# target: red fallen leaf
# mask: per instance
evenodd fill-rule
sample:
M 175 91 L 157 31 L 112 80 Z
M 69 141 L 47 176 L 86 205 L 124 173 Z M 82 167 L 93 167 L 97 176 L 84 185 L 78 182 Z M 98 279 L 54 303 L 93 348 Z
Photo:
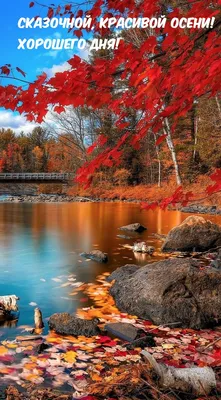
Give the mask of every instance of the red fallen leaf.
M 35 4 L 36 3 L 32 2 L 29 4 L 29 8 L 32 8 Z
M 112 341 L 111 340 L 111 338 L 107 336 L 100 336 L 98 340 L 99 343 L 104 343 Z
M 209 365 L 212 367 L 220 367 L 221 365 L 221 359 L 218 359 L 216 360 Z
M 49 354 L 39 354 L 38 359 L 41 359 L 39 360 L 44 359 L 42 360 L 46 359 L 50 359 L 51 355 Z
M 14 360 L 14 356 L 9 354 L 4 355 L 0 356 L 0 362 L 10 362 L 12 364 Z
M 23 75 L 23 77 L 26 77 L 26 73 L 18 67 L 16 67 L 16 69 L 19 73 Z
M 218 360 L 219 360 L 219 361 L 221 365 L 221 349 L 220 348 L 216 350 L 211 354 L 212 357 Z
M 112 341 L 105 343 L 105 346 L 108 347 L 116 346 L 117 345 L 116 341 L 112 340 Z
M 94 351 L 101 353 L 99 352 L 104 353 L 105 351 L 106 350 L 102 347 L 96 347 L 96 350 Z M 115 344 L 116 346 L 116 343 Z
M 85 380 L 85 375 L 75 375 L 75 378 L 74 378 L 76 381 Z M 82 396 L 81 399 L 83 399 Z M 84 400 L 86 398 L 85 396 Z
M 87 302 L 88 300 L 88 298 L 82 298 L 81 297 L 80 302 L 84 303 L 82 302 Z
M 125 351 L 122 351 L 118 350 L 113 354 L 114 357 L 119 356 L 125 357 L 129 354 Z
M 163 360 L 166 362 L 164 363 L 170 366 L 177 367 L 179 367 L 180 369 L 181 366 L 179 361 L 173 360 Z
M 147 321 L 142 321 L 142 322 L 144 326 L 149 326 L 154 324 L 150 321 L 146 320 Z

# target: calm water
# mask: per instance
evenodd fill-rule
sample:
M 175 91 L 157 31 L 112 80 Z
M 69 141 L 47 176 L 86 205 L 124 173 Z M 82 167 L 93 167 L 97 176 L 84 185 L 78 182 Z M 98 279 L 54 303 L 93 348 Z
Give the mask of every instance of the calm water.
M 20 315 L 16 326 L 6 327 L 0 327 L 1 336 L 14 337 L 23 325 L 33 325 L 33 315 L 35 303 L 41 308 L 44 318 L 48 318 L 52 313 L 65 311 L 72 313 L 79 307 L 85 307 L 89 304 L 85 295 L 80 292 L 76 297 L 68 294 L 73 291 L 74 287 L 69 286 L 70 282 L 93 282 L 100 273 L 113 270 L 127 263 L 134 263 L 138 265 L 144 265 L 150 261 L 156 261 L 160 256 L 151 257 L 147 255 L 136 255 L 129 249 L 122 246 L 128 244 L 132 245 L 136 239 L 144 239 L 159 250 L 161 242 L 153 237 L 153 233 L 165 234 L 173 227 L 182 222 L 188 215 L 178 212 L 148 211 L 141 211 L 139 205 L 122 203 L 86 203 L 32 204 L 19 204 L 1 203 L 0 208 L 0 268 L 1 272 L 0 289 L 0 295 L 15 294 L 20 297 L 19 305 Z M 149 229 L 141 234 L 129 234 L 130 239 L 117 238 L 117 235 L 125 233 L 118 230 L 119 226 L 139 221 Z M 99 249 L 109 254 L 109 261 L 106 265 L 86 260 L 79 255 L 83 251 L 89 251 L 93 249 Z M 211 220 L 221 223 L 221 217 L 208 216 Z M 73 273 L 76 281 L 67 281 Z

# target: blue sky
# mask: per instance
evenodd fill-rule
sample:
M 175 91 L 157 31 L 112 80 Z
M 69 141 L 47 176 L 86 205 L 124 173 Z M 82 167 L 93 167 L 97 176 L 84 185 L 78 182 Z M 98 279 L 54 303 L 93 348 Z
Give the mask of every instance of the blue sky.
M 56 29 L 49 28 L 45 29 L 18 29 L 17 24 L 20 17 L 33 17 L 38 15 L 44 18 L 47 12 L 45 8 L 37 6 L 30 9 L 29 6 L 30 0 L 17 0 L 12 3 L 11 1 L 5 1 L 1 8 L 0 22 L 0 65 L 7 63 L 18 66 L 26 72 L 27 72 L 27 78 L 31 80 L 42 70 L 46 68 L 50 68 L 55 64 L 60 64 L 70 58 L 70 50 L 62 50 L 58 51 L 54 50 L 49 51 L 41 48 L 34 50 L 17 50 L 18 38 L 49 38 L 54 38 L 59 37 L 63 38 L 72 37 L 72 35 L 67 33 L 67 30 L 61 27 Z M 50 2 L 46 0 L 42 0 L 42 4 L 49 4 Z
M 45 50 L 43 47 L 36 50 L 18 50 L 18 38 L 35 38 L 69 38 L 73 36 L 67 33 L 67 30 L 61 27 L 56 29 L 46 28 L 48 29 L 18 29 L 18 20 L 22 17 L 33 17 L 37 15 L 42 17 L 46 17 L 47 9 L 37 6 L 29 9 L 30 0 L 5 0 L 1 6 L 0 23 L 0 66 L 7 63 L 20 68 L 27 73 L 27 81 L 33 81 L 37 75 L 44 71 L 49 75 L 51 75 L 56 72 L 64 70 L 67 66 L 66 61 L 77 51 L 63 50 Z M 0 127 L 12 127 L 17 133 L 21 130 L 28 131 L 30 126 L 35 126 L 26 123 L 24 118 L 10 112 L 0 109 Z M 40 2 L 48 5 L 51 1 L 43 0 Z M 0 84 L 4 84 L 6 80 L 1 80 Z

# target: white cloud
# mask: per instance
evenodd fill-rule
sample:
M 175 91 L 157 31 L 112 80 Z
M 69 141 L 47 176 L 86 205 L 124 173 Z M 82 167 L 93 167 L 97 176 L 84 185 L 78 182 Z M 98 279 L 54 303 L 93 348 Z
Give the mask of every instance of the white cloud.
M 71 68 L 70 64 L 67 63 L 69 62 L 65 62 L 60 64 L 55 64 L 50 68 L 44 67 L 46 68 L 40 69 L 38 67 L 37 73 L 40 73 L 45 72 L 49 78 L 55 75 L 55 73 L 60 72 L 62 72 L 70 69 Z
M 90 60 L 89 59 L 90 54 L 91 55 L 90 49 L 90 45 L 87 43 L 84 49 L 80 50 L 79 51 L 78 56 L 79 54 L 79 57 L 86 61 Z
M 16 133 L 20 133 L 22 131 L 25 133 L 32 131 L 37 124 L 33 123 L 27 121 L 24 116 L 20 115 L 16 115 L 13 113 L 14 112 L 1 110 L 0 113 L 0 128 L 11 129 Z

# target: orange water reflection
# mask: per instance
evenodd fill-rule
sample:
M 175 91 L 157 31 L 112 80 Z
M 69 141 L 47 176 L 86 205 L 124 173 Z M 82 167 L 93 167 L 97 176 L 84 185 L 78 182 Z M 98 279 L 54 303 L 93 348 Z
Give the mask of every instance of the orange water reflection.
M 134 254 L 130 248 L 125 248 L 124 245 L 133 245 L 134 241 L 138 239 L 146 240 L 159 250 L 162 242 L 152 235 L 156 233 L 165 235 L 171 229 L 182 222 L 189 215 L 176 212 L 158 210 L 154 211 L 142 211 L 138 204 L 116 203 L 98 203 L 14 204 L 0 203 L 0 249 L 1 253 L 0 264 L 1 273 L 0 294 L 17 294 L 21 299 L 19 325 L 33 323 L 33 308 L 28 304 L 35 301 L 42 309 L 45 317 L 55 312 L 67 311 L 74 312 L 77 307 L 82 305 L 80 296 L 69 298 L 70 289 L 62 286 L 52 279 L 62 276 L 61 280 L 64 282 L 68 274 L 75 274 L 77 281 L 86 282 L 93 282 L 97 275 L 106 271 L 111 271 L 127 263 L 134 263 L 138 265 L 143 265 L 157 260 L 159 255 L 151 256 L 139 254 Z M 104 265 L 83 259 L 80 255 L 81 252 L 87 252 L 93 249 L 99 249 L 109 254 L 109 262 Z M 140 222 L 149 229 L 141 234 L 132 233 L 127 235 L 130 239 L 119 238 L 117 235 L 126 233 L 118 230 L 120 226 L 136 222 Z M 221 216 L 206 216 L 211 220 L 221 224 Z

